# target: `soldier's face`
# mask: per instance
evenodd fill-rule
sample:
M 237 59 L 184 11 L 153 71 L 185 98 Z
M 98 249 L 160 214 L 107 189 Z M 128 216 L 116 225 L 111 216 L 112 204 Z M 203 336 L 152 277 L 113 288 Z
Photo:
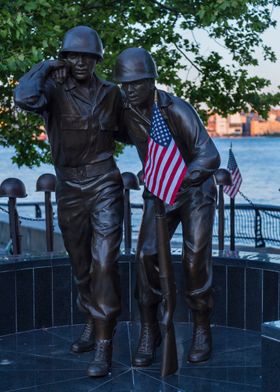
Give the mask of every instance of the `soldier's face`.
M 84 81 L 90 79 L 95 69 L 97 61 L 96 57 L 90 54 L 84 53 L 68 52 L 66 56 L 66 60 L 69 66 L 70 70 L 70 72 L 75 79 L 79 81 Z
M 143 106 L 147 105 L 150 101 L 154 93 L 154 88 L 155 84 L 154 79 L 144 79 L 142 80 L 135 81 L 124 83 L 122 83 L 122 87 L 129 102 L 131 104 L 134 106 Z

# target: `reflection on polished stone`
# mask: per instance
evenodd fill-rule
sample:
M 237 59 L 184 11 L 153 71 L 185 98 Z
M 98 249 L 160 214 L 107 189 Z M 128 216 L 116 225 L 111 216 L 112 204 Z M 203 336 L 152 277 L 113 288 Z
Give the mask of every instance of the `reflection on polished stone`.
M 279 392 L 280 388 L 280 320 L 268 322 L 262 324 L 262 380 L 263 392 Z
M 118 326 L 114 341 L 113 364 L 112 373 L 105 378 L 93 379 L 86 378 L 86 370 L 92 356 L 92 352 L 79 355 L 72 354 L 69 350 L 71 342 L 76 339 L 81 331 L 82 325 L 56 327 L 9 335 L 0 338 L 0 391 L 49 392 L 77 392 L 106 391 L 117 392 L 136 391 L 157 392 L 161 391 L 170 392 L 174 391 L 201 392 L 256 392 L 261 390 L 260 374 L 261 346 L 261 341 L 259 332 L 246 331 L 234 328 L 218 327 L 213 327 L 213 336 L 214 350 L 212 358 L 207 362 L 196 365 L 186 363 L 187 352 L 190 344 L 192 328 L 190 323 L 176 323 L 176 330 L 179 365 L 179 370 L 175 375 L 162 379 L 159 371 L 160 367 L 161 351 L 158 350 L 155 363 L 149 368 L 136 369 L 131 367 L 131 359 L 137 343 L 139 328 L 139 323 L 121 322 Z

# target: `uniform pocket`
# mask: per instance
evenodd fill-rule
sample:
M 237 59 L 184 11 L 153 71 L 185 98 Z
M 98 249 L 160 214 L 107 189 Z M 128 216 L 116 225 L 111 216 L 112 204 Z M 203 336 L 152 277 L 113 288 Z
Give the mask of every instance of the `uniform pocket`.
M 76 115 L 62 115 L 61 118 L 61 129 L 64 130 L 87 130 L 89 121 L 88 120 L 88 116 L 86 115 L 82 116 Z
M 87 145 L 88 141 L 88 136 L 89 120 L 88 116 L 68 115 L 62 115 L 60 120 L 61 138 L 62 143 L 64 151 L 66 154 L 70 152 L 72 156 L 75 156 L 77 152 L 81 152 Z
M 116 123 L 112 121 L 108 120 L 100 120 L 99 124 L 100 126 L 100 131 L 103 132 L 116 132 L 118 131 L 118 127 Z
M 114 149 L 114 134 L 116 134 L 118 130 L 118 126 L 117 126 L 116 122 L 108 120 L 100 120 L 99 122 L 99 126 L 98 137 L 96 143 L 96 149 L 97 153 L 103 152 L 106 151 L 110 151 Z

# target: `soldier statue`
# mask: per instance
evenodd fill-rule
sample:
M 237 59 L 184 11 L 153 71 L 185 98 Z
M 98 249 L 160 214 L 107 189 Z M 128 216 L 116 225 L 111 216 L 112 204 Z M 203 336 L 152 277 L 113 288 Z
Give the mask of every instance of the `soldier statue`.
M 113 157 L 115 146 L 114 140 L 118 134 L 119 115 L 121 111 L 121 94 L 119 88 L 113 84 L 98 78 L 95 73 L 96 64 L 103 60 L 103 48 L 101 40 L 96 31 L 86 26 L 77 26 L 66 32 L 58 60 L 47 60 L 36 65 L 21 78 L 14 94 L 15 103 L 22 109 L 40 114 L 44 118 L 57 178 L 56 196 L 58 209 L 58 220 L 66 249 L 71 259 L 73 272 L 78 291 L 77 302 L 80 310 L 86 312 L 87 320 L 80 338 L 70 346 L 73 353 L 79 353 L 94 350 L 93 360 L 88 367 L 88 375 L 94 377 L 107 375 L 111 369 L 112 347 L 112 339 L 116 325 L 116 319 L 120 312 L 120 288 L 118 270 L 119 249 L 122 237 L 123 203 L 123 185 L 121 176 Z
M 121 83 L 125 98 L 125 107 L 123 115 L 124 126 L 132 143 L 136 146 L 140 158 L 144 166 L 147 157 L 148 141 L 153 110 L 155 90 L 158 96 L 158 107 L 165 121 L 187 167 L 187 171 L 177 194 L 174 204 L 166 207 L 166 216 L 171 238 L 180 222 L 182 226 L 183 238 L 183 247 L 182 260 L 186 286 L 186 300 L 191 312 L 194 325 L 192 342 L 188 356 L 188 362 L 197 363 L 208 360 L 211 353 L 211 340 L 210 317 L 213 308 L 212 287 L 212 262 L 211 258 L 212 232 L 216 203 L 216 187 L 213 175 L 220 165 L 219 153 L 204 127 L 198 115 L 192 106 L 183 100 L 168 93 L 155 88 L 155 80 L 158 76 L 155 63 L 151 55 L 145 50 L 141 48 L 130 48 L 125 50 L 117 57 L 114 75 L 115 82 Z M 150 365 L 154 361 L 156 347 L 161 344 L 161 334 L 157 317 L 158 305 L 161 301 L 160 280 L 158 270 L 158 257 L 154 197 L 145 187 L 143 195 L 144 203 L 143 216 L 139 235 L 136 259 L 137 265 L 136 290 L 136 296 L 139 306 L 141 322 L 141 331 L 138 347 L 133 360 L 134 366 L 142 367 Z

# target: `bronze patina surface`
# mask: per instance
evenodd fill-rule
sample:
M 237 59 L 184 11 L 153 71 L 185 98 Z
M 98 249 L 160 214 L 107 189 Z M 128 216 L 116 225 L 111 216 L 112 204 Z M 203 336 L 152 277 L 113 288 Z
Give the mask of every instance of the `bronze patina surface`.
M 113 84 L 98 78 L 95 73 L 95 64 L 103 59 L 103 49 L 101 40 L 96 31 L 86 26 L 77 26 L 66 33 L 58 60 L 47 60 L 35 65 L 29 72 L 22 77 L 14 93 L 15 103 L 23 109 L 37 113 L 44 118 L 57 177 L 56 194 L 58 209 L 58 219 L 65 245 L 72 262 L 74 277 L 78 290 L 78 305 L 87 315 L 87 321 L 84 332 L 78 341 L 73 344 L 72 351 L 81 352 L 92 350 L 95 342 L 97 349 L 93 361 L 88 370 L 89 376 L 101 376 L 107 374 L 111 365 L 112 339 L 117 317 L 120 313 L 120 292 L 118 266 L 119 249 L 122 237 L 123 203 L 123 185 L 121 176 L 113 157 L 115 146 L 114 140 L 118 135 L 119 114 L 121 110 L 121 96 L 119 88 Z
M 194 323 L 194 329 L 192 345 L 187 359 L 192 362 L 200 362 L 208 359 L 211 352 L 211 342 L 210 315 L 213 307 L 212 288 L 212 263 L 211 256 L 212 232 L 216 202 L 216 187 L 213 176 L 220 164 L 219 154 L 213 142 L 207 133 L 197 113 L 191 105 L 179 98 L 164 91 L 158 90 L 158 106 L 169 128 L 173 138 L 188 168 L 187 172 L 173 206 L 166 206 L 166 217 L 168 224 L 170 238 L 180 223 L 182 225 L 183 237 L 183 248 L 182 261 L 186 284 L 186 300 L 191 310 Z M 140 230 L 137 252 L 137 275 L 136 294 L 139 304 L 142 326 L 140 342 L 133 362 L 138 366 L 147 366 L 153 362 L 155 349 L 158 343 L 157 322 L 157 309 L 162 297 L 159 272 L 158 247 L 163 245 L 157 243 L 154 197 L 146 188 L 143 195 L 144 201 L 143 219 Z M 129 141 L 135 145 L 143 165 L 146 159 L 148 139 L 154 102 L 156 70 L 155 64 L 150 54 L 142 48 L 130 48 L 123 51 L 117 58 L 115 72 L 115 80 L 123 85 L 125 101 L 123 120 Z

